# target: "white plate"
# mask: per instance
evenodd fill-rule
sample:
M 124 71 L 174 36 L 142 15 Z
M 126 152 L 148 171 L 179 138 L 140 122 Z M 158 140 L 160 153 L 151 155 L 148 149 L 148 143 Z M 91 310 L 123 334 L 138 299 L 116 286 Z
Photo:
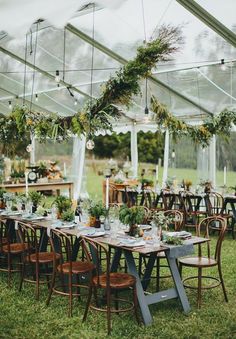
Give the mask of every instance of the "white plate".
M 21 212 L 17 212 L 16 210 L 16 212 L 12 211 L 13 212 L 4 212 L 0 214 L 3 216 L 12 216 L 21 215 L 22 213 Z
M 122 240 L 119 244 L 119 245 L 127 247 L 141 247 L 146 245 L 145 241 L 143 240 L 132 240 L 128 239 L 126 240 Z
M 89 228 L 91 229 L 86 229 L 79 231 L 79 235 L 90 237 L 96 237 L 103 236 L 105 235 L 105 231 L 101 231 L 93 229 Z

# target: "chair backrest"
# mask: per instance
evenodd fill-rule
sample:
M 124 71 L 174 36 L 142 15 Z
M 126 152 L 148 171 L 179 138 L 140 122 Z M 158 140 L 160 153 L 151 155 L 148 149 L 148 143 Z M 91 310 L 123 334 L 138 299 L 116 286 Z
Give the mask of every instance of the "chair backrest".
M 86 258 L 89 262 L 92 262 L 95 266 L 97 281 L 98 287 L 99 285 L 100 276 L 102 273 L 106 274 L 106 280 L 107 288 L 109 288 L 110 284 L 110 254 L 106 246 L 95 240 L 87 237 L 82 237 L 83 247 L 85 252 Z M 105 263 L 103 266 L 100 259 L 104 259 L 101 261 Z
M 219 193 L 215 192 L 210 192 L 212 193 L 208 193 L 206 197 L 208 214 L 209 216 L 218 215 L 222 213 L 223 206 L 224 200 L 223 196 Z
M 197 227 L 197 236 L 201 236 L 202 232 L 204 233 L 204 237 L 208 239 L 210 238 L 210 229 L 212 225 L 215 229 L 216 225 L 218 229 L 218 236 L 215 249 L 214 256 L 214 257 L 216 261 L 220 261 L 221 255 L 221 250 L 222 244 L 226 230 L 227 226 L 227 222 L 226 221 L 223 217 L 218 216 L 214 216 L 212 217 L 208 217 L 202 220 Z M 207 255 L 210 259 L 211 255 L 211 249 L 210 242 L 207 242 Z M 199 256 L 202 256 L 202 249 L 200 244 L 199 249 Z
M 9 237 L 8 226 L 6 220 L 1 220 L 0 223 L 0 252 L 2 252 L 2 247 L 5 245 L 9 244 L 10 240 L 9 242 Z
M 170 226 L 173 226 L 175 231 L 180 231 L 182 227 L 183 223 L 183 213 L 178 210 L 167 210 L 163 212 L 165 216 L 168 216 L 170 220 Z
M 164 210 L 176 209 L 177 205 L 179 207 L 181 203 L 180 200 L 179 195 L 175 193 L 174 193 L 169 190 L 164 189 L 163 191 L 162 189 L 161 195 L 163 203 L 163 206 Z
M 21 222 L 19 222 L 18 226 L 20 238 L 21 242 L 25 245 L 25 255 L 28 256 L 32 253 L 35 253 L 36 255 L 36 262 L 38 259 L 40 236 L 40 228 L 36 226 L 34 226 Z

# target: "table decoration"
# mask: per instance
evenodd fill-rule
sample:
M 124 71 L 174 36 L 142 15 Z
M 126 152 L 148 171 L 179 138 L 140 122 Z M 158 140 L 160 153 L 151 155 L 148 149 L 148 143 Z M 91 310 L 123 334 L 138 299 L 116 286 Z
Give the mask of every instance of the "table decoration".
M 125 224 L 129 225 L 129 229 L 128 234 L 132 236 L 136 236 L 138 237 L 143 235 L 143 230 L 137 225 L 142 223 L 144 219 L 145 215 L 145 209 L 141 206 L 136 206 L 130 207 L 130 208 L 125 205 L 120 208 L 119 217 L 120 221 L 124 224 Z
M 53 203 L 57 208 L 57 215 L 58 219 L 60 219 L 62 215 L 62 213 L 70 209 L 71 209 L 72 205 L 72 200 L 64 196 L 57 196 Z
M 35 212 L 37 209 L 38 205 L 45 197 L 42 193 L 35 191 L 30 191 L 28 194 L 29 198 L 33 205 L 32 208 L 32 212 Z
M 107 212 L 107 211 L 102 202 L 101 201 L 97 202 L 92 202 L 91 200 L 90 205 L 88 209 L 88 212 L 90 216 L 90 226 L 95 226 L 93 227 L 99 228 L 101 227 L 101 223 L 100 218 L 102 216 L 106 216 Z

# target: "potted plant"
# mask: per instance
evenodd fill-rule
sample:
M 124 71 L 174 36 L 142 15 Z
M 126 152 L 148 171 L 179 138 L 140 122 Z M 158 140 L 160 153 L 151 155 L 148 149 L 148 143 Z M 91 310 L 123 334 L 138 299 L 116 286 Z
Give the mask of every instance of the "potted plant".
M 0 189 L 0 208 L 3 209 L 5 208 L 4 194 L 7 192 L 3 189 L 1 187 Z
M 31 201 L 33 205 L 32 207 L 32 211 L 33 213 L 36 212 L 38 204 L 40 204 L 40 203 L 44 197 L 45 196 L 41 193 L 36 191 L 30 191 L 29 194 L 29 198 Z
M 68 198 L 64 196 L 57 196 L 53 203 L 56 205 L 58 211 L 57 214 L 58 219 L 60 219 L 62 215 L 62 213 L 70 209 L 71 209 L 72 203 L 71 199 Z
M 71 208 L 66 210 L 62 213 L 61 218 L 64 222 L 65 221 L 71 222 L 74 221 L 75 217 L 75 213 L 74 212 Z
M 101 225 L 100 217 L 106 215 L 106 210 L 102 202 L 91 202 L 89 208 L 88 207 L 88 212 L 90 216 L 90 226 L 95 226 L 93 227 L 99 228 Z
M 124 224 L 129 225 L 129 235 L 134 236 L 138 236 L 140 235 L 139 232 L 138 224 L 142 223 L 144 219 L 145 215 L 145 210 L 143 206 L 134 206 L 130 207 L 130 208 L 125 205 L 121 207 L 119 213 L 119 217 L 120 221 Z

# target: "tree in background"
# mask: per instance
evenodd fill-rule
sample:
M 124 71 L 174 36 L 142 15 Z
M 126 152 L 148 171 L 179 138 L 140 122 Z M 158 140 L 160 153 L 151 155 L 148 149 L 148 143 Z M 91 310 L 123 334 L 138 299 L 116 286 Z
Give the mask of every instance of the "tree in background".
M 114 133 L 111 135 L 101 136 L 97 136 L 94 140 L 95 142 L 94 155 L 100 158 L 114 158 L 121 159 L 125 160 L 128 155 L 130 159 L 130 132 L 118 135 Z M 142 162 L 157 163 L 159 157 L 163 159 L 164 145 L 164 139 L 163 134 L 158 132 L 154 133 L 148 132 L 138 132 L 138 145 L 139 161 Z

